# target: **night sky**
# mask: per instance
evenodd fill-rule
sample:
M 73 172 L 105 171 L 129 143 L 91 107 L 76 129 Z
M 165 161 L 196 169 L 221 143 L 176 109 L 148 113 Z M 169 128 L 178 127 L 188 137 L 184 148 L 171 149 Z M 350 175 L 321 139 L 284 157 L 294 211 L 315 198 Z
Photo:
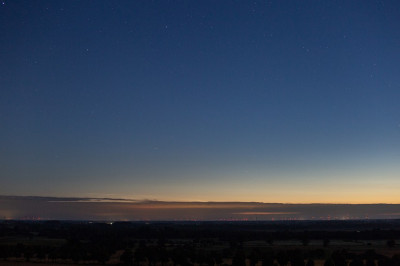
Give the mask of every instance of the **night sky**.
M 364 1 L 76 1 L 55 0 L 40 1 L 3 0 L 0 4 L 0 195 L 71 197 L 103 197 L 173 201 L 211 201 L 307 203 L 400 203 L 400 2 L 396 0 Z

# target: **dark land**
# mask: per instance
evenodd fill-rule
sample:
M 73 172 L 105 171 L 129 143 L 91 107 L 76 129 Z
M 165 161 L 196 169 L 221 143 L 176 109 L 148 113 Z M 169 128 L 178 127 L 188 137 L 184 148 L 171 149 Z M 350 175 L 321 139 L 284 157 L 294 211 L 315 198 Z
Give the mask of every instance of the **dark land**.
M 369 220 L 313 221 L 201 222 L 116 222 L 62 221 L 13 221 L 5 220 L 0 222 L 0 265 L 100 265 L 104 264 L 115 265 L 143 265 L 147 266 L 198 265 L 217 266 L 222 265 L 249 266 L 400 266 L 400 220 Z

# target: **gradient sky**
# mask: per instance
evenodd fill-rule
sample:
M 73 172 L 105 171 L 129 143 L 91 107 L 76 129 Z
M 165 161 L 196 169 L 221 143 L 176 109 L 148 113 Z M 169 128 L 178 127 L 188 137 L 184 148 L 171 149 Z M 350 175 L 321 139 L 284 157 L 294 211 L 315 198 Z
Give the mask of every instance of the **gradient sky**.
M 0 4 L 0 195 L 83 197 L 110 197 L 175 201 L 247 201 L 309 203 L 400 203 L 400 2 L 396 0 L 364 1 L 76 1 L 55 0 L 40 1 L 3 0 Z

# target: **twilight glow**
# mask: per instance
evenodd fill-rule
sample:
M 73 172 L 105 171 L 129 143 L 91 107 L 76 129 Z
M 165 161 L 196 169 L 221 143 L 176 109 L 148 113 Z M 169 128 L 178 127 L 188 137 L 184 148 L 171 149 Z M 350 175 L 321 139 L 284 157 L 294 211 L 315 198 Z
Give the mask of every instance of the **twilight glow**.
M 5 0 L 0 11 L 0 196 L 18 196 L 104 198 L 177 202 L 229 202 L 369 204 L 400 204 L 400 3 L 394 0 L 370 1 L 242 1 L 71 1 L 53 0 L 41 1 Z M 298 212 L 294 210 L 251 209 L 235 207 L 234 213 L 263 215 Z

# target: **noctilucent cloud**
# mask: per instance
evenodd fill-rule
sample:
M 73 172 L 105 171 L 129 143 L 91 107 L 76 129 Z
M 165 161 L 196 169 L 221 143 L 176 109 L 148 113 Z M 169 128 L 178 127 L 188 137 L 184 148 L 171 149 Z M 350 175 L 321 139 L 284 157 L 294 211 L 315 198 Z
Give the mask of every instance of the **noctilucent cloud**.
M 74 1 L 55 0 L 40 1 L 4 0 L 0 6 L 0 195 L 79 197 L 104 197 L 174 201 L 243 201 L 299 203 L 400 203 L 400 4 L 398 0 L 362 1 Z

